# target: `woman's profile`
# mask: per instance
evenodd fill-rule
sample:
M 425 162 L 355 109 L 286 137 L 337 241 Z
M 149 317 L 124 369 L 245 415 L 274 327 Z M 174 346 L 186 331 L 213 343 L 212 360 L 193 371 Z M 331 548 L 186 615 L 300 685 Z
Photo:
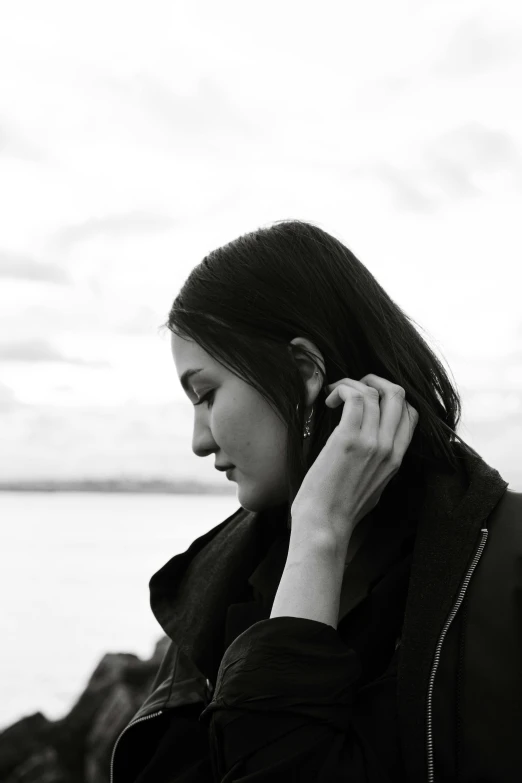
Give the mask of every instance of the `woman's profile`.
M 420 782 L 449 781 L 503 783 L 522 780 L 522 494 L 508 490 L 508 483 L 456 434 L 461 412 L 459 396 L 443 366 L 411 321 L 343 242 L 311 223 L 286 219 L 241 236 L 208 254 L 191 272 L 173 303 L 166 321 L 177 378 L 194 406 L 192 449 L 197 456 L 210 458 L 237 486 L 238 510 L 169 560 L 150 580 L 151 610 L 171 641 L 148 698 L 121 732 L 111 753 L 111 783 L 311 781 Z

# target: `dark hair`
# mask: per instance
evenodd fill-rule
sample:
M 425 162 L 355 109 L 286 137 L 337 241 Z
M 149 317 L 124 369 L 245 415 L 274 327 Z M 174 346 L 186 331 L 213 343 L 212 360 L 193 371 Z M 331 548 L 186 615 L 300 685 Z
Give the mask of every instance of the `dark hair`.
M 435 465 L 444 472 L 457 470 L 453 445 L 461 412 L 460 399 L 442 365 L 408 317 L 378 283 L 371 273 L 342 242 L 312 223 L 295 220 L 283 220 L 248 233 L 209 253 L 191 272 L 174 302 L 163 327 L 182 337 L 191 338 L 219 362 L 257 389 L 288 426 L 288 501 L 290 507 L 304 477 L 341 418 L 342 406 L 332 410 L 323 404 L 324 396 L 317 397 L 315 421 L 308 458 L 303 454 L 302 437 L 304 423 L 305 385 L 288 343 L 297 336 L 308 337 L 322 353 L 325 364 L 325 385 L 347 376 L 357 380 L 371 372 L 404 387 L 407 401 L 419 412 L 419 421 L 398 473 L 390 485 L 399 477 L 412 486 Z

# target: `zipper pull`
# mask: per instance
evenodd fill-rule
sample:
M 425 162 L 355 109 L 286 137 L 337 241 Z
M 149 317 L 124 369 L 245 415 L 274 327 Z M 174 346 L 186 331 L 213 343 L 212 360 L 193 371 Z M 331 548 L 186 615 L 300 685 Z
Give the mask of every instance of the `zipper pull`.
M 208 705 L 212 699 L 212 695 L 214 691 L 214 687 L 208 678 L 206 680 L 205 694 L 206 700 L 206 706 L 209 706 Z

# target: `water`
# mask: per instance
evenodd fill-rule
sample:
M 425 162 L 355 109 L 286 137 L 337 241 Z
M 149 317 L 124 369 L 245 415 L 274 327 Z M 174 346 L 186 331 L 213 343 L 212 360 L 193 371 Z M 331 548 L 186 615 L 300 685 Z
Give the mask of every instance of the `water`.
M 131 652 L 148 659 L 163 632 L 149 608 L 149 578 L 174 555 L 186 550 L 192 541 L 230 516 L 239 506 L 235 496 L 210 496 L 86 493 L 44 493 L 1 492 L 0 497 L 1 542 L 0 551 L 0 592 L 2 599 L 0 614 L 0 730 L 22 717 L 40 711 L 52 721 L 66 715 L 84 688 L 97 663 L 106 652 Z

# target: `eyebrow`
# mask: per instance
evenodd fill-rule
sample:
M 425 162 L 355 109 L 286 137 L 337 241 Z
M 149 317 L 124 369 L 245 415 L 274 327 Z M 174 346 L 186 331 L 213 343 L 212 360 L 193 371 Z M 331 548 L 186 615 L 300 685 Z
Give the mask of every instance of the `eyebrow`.
M 183 388 L 187 391 L 189 391 L 189 380 L 192 376 L 197 374 L 203 371 L 203 368 L 199 368 L 197 369 L 190 369 L 185 371 L 180 378 L 180 382 Z

